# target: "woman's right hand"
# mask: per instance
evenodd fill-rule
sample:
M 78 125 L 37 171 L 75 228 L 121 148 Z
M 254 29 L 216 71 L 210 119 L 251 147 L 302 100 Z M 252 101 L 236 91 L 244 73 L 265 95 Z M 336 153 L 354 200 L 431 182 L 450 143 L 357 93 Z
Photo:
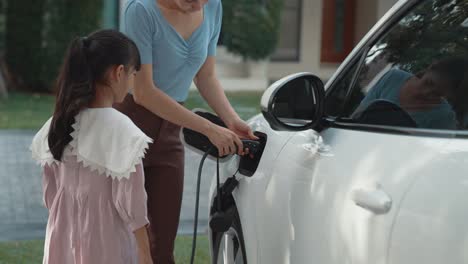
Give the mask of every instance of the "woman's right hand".
M 220 157 L 223 156 L 236 153 L 240 155 L 244 155 L 245 154 L 243 150 L 243 144 L 241 140 L 235 133 L 228 129 L 214 124 L 212 124 L 206 135 L 214 146 L 217 147 L 218 151 Z

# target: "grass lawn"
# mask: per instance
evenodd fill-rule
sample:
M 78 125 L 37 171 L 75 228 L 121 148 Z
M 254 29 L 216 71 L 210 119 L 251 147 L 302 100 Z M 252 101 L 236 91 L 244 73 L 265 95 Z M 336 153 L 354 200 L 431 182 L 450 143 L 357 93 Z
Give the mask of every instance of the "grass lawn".
M 5 242 L 0 243 L 0 264 L 38 264 L 42 263 L 44 241 L 37 240 L 35 241 Z M 192 243 L 192 237 L 188 236 L 179 236 L 176 240 L 176 247 L 175 251 L 176 259 L 176 263 L 180 263 L 182 264 L 190 262 L 191 249 Z M 209 243 L 206 236 L 199 236 L 197 240 L 197 254 L 195 263 L 201 264 L 210 263 L 210 256 L 208 248 Z
M 0 129 L 39 129 L 42 125 L 52 114 L 54 106 L 54 97 L 50 95 L 38 94 L 15 93 L 11 93 L 8 99 L 0 99 Z M 245 120 L 260 112 L 259 111 L 261 92 L 236 92 L 234 93 L 228 93 L 227 95 L 231 103 L 242 118 Z M 187 108 L 191 109 L 196 108 L 203 108 L 208 109 L 208 106 L 202 98 L 197 92 L 191 92 L 186 104 Z
M 54 106 L 54 97 L 49 95 L 32 94 L 14 93 L 10 93 L 8 99 L 0 99 L 0 129 L 39 129 L 52 114 Z

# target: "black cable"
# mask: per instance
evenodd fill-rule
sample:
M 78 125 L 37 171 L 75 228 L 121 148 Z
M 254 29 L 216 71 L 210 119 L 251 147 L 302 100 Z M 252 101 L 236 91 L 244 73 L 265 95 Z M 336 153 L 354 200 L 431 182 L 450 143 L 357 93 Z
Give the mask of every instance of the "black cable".
M 233 173 L 232 177 L 236 177 L 237 175 L 238 172 L 239 174 L 240 168 L 238 168 L 234 174 Z
M 198 215 L 199 205 L 200 187 L 202 171 L 204 163 L 206 159 L 212 150 L 213 147 L 206 152 L 202 158 L 199 166 L 197 184 L 196 198 L 195 213 L 195 217 L 194 222 L 195 220 L 194 227 L 193 236 L 192 249 L 191 262 L 189 263 L 193 264 L 195 255 L 196 245 L 197 232 L 198 224 Z
M 219 164 L 219 157 L 217 157 L 217 171 L 216 175 L 217 185 L 217 199 L 218 211 L 221 211 L 222 209 L 221 197 L 220 182 Z
M 196 247 L 197 236 L 198 222 L 199 204 L 200 190 L 202 171 L 204 163 L 206 159 L 213 149 L 215 147 L 211 147 L 208 151 L 206 151 L 200 162 L 198 173 L 197 186 L 196 194 L 195 213 L 194 226 L 192 246 L 192 251 L 190 264 L 194 263 Z M 217 186 L 216 184 L 217 192 L 217 200 L 218 210 L 222 210 L 220 183 L 220 178 L 219 157 L 217 157 L 217 170 L 216 174 Z M 233 176 L 234 178 L 239 171 L 239 167 L 235 173 Z

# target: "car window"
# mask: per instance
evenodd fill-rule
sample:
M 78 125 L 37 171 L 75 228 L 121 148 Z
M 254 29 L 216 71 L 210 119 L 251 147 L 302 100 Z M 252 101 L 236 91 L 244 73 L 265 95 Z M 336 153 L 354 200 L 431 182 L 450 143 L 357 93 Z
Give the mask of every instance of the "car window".
M 348 70 L 344 76 L 340 79 L 327 96 L 325 103 L 325 115 L 333 117 L 339 116 L 343 112 L 349 112 L 350 110 L 342 107 L 350 107 L 350 103 L 345 106 L 345 102 L 354 76 L 357 69 L 358 64 L 356 61 Z M 350 99 L 356 101 L 360 101 L 364 98 L 364 94 L 359 91 L 355 91 L 352 95 Z
M 350 118 L 357 123 L 373 124 L 435 129 L 468 129 L 468 0 L 427 0 L 416 6 L 371 47 L 359 69 L 359 73 L 350 97 L 341 112 L 341 116 Z M 347 94 L 348 88 L 344 83 L 342 87 L 338 87 L 334 94 Z M 353 73 L 349 73 L 347 77 L 352 79 Z M 334 112 L 330 109 L 327 113 Z

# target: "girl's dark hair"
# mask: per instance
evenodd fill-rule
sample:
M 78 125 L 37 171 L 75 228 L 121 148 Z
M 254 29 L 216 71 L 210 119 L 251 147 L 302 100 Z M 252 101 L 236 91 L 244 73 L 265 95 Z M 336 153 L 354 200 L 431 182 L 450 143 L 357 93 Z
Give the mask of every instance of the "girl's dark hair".
M 141 65 L 139 52 L 135 43 L 125 35 L 115 30 L 101 30 L 91 34 L 86 37 L 79 37 L 74 39 L 70 44 L 58 76 L 56 85 L 57 95 L 54 113 L 48 137 L 48 141 L 49 147 L 54 159 L 60 161 L 65 147 L 71 142 L 72 138 L 70 134 L 73 130 L 72 126 L 75 121 L 75 116 L 84 108 L 88 107 L 90 103 L 94 100 L 96 91 L 96 83 L 105 82 L 106 74 L 110 66 L 123 65 L 128 72 L 132 67 L 138 71 Z
M 455 57 L 450 57 L 442 59 L 436 62 L 429 67 L 429 70 L 433 71 L 439 74 L 444 78 L 450 83 L 450 88 L 452 96 L 447 98 L 449 102 L 452 106 L 456 114 L 457 118 L 460 128 L 464 128 L 465 117 L 468 111 L 468 57 L 464 56 L 457 56 Z

